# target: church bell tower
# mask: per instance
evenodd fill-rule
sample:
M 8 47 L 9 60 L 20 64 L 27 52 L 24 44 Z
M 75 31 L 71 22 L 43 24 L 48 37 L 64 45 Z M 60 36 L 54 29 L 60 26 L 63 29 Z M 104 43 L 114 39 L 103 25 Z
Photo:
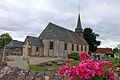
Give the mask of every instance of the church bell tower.
M 79 12 L 78 16 L 77 27 L 75 28 L 75 32 L 79 34 L 81 36 L 83 36 L 83 30 L 81 25 L 80 14 Z

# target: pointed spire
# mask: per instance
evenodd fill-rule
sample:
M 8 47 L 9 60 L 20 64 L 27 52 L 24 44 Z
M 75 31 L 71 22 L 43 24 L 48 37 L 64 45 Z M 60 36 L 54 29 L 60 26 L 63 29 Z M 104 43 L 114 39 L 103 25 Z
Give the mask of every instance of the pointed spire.
M 81 28 L 81 23 L 80 16 L 80 12 L 78 16 L 77 28 Z
M 77 27 L 75 28 L 75 32 L 81 35 L 82 37 L 83 35 L 83 30 L 81 25 L 80 14 L 79 12 L 78 16 Z

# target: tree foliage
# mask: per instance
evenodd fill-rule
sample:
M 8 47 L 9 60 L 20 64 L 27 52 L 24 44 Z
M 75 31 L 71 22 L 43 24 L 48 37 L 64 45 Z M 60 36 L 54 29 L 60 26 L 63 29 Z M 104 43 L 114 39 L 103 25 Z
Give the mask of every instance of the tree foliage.
M 113 53 L 115 58 L 116 58 L 115 62 L 117 63 L 114 63 L 120 67 L 120 49 L 118 49 L 117 47 L 113 49 Z M 119 75 L 120 75 L 120 74 L 119 73 Z
M 120 58 L 120 49 L 115 50 L 117 51 L 113 51 L 113 52 L 116 56 Z
M 117 52 L 118 50 L 118 48 L 116 46 L 113 50 L 113 54 Z
M 99 37 L 99 35 L 93 32 L 94 31 L 90 28 L 85 28 L 84 31 L 83 36 L 89 45 L 89 51 L 94 52 L 95 52 L 98 46 L 100 45 L 101 41 L 96 40 L 97 37 Z
M 4 33 L 0 35 L 0 48 L 4 48 L 5 44 L 6 46 L 11 40 L 12 42 L 12 38 L 8 33 Z

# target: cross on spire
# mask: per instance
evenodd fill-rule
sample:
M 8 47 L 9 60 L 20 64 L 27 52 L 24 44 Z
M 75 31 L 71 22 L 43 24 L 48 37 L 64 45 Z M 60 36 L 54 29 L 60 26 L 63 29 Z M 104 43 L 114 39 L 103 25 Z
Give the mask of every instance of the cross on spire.
M 78 6 L 78 13 L 80 13 L 80 3 Z
M 79 13 L 78 11 L 78 16 L 77 27 L 75 28 L 75 32 L 81 35 L 82 37 L 83 35 L 83 30 L 81 25 L 80 14 L 80 6 L 79 4 L 78 9 Z

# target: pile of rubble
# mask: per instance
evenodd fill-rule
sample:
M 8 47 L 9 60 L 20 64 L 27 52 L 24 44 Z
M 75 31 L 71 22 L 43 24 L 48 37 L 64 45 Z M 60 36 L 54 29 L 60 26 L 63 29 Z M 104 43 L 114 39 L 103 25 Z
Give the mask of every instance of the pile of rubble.
M 14 67 L 7 66 L 7 64 L 2 62 L 0 62 L 0 80 L 63 80 L 63 77 L 59 76 L 60 75 L 54 74 L 55 75 L 48 73 L 50 74 L 46 73 L 38 72 L 34 72 L 29 70 L 25 70 Z

